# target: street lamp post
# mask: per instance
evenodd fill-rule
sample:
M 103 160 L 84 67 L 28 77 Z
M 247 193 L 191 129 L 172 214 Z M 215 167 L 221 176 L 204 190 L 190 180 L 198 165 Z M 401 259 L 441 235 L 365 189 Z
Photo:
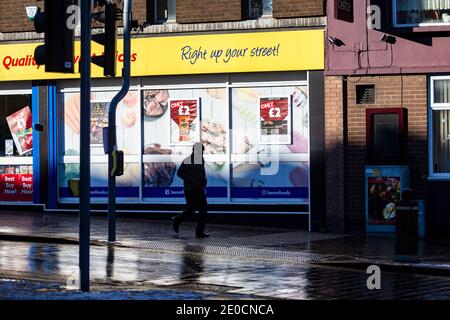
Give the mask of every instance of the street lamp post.
M 80 68 L 81 78 L 80 97 L 81 101 L 80 120 L 80 206 L 79 229 L 79 257 L 80 279 L 80 289 L 84 292 L 88 292 L 90 288 L 90 278 L 89 274 L 90 268 L 90 171 L 90 103 L 91 81 L 91 4 L 91 0 L 81 0 L 81 55 Z
M 116 114 L 117 106 L 129 91 L 130 83 L 131 63 L 130 59 L 131 55 L 131 14 L 132 0 L 124 0 L 123 17 L 124 32 L 123 39 L 124 63 L 122 73 L 123 83 L 121 89 L 113 99 L 110 104 L 108 116 L 108 242 L 116 242 L 116 178 L 115 174 L 112 174 L 113 168 L 113 151 L 117 151 L 116 118 Z

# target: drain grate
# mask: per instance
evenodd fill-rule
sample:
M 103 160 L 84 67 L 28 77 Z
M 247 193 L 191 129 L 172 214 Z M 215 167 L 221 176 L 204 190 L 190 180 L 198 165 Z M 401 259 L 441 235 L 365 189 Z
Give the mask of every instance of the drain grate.
M 265 246 L 274 246 L 286 244 L 301 244 L 316 241 L 329 240 L 341 238 L 345 237 L 345 235 L 330 234 L 326 234 L 314 233 L 302 231 L 297 231 L 293 232 L 275 233 L 246 237 L 236 238 L 232 238 L 226 241 L 231 244 L 235 244 L 240 245 L 244 244 L 248 245 Z
M 212 292 L 219 293 L 225 293 L 232 290 L 238 290 L 243 288 L 241 287 L 230 286 L 213 284 L 198 283 L 194 283 L 184 282 L 186 283 L 176 284 L 164 286 L 167 289 L 185 290 L 202 291 Z
M 215 255 L 221 255 L 225 256 L 267 260 L 274 261 L 289 262 L 302 263 L 325 260 L 331 257 L 330 255 L 311 253 L 288 251 L 274 250 L 258 248 L 232 247 L 206 245 L 204 244 L 187 243 L 185 244 L 177 242 L 157 241 L 124 241 L 116 244 L 123 247 L 149 249 L 149 250 L 179 253 L 197 253 Z
M 273 233 L 254 236 L 223 238 L 194 239 L 190 238 L 177 238 L 169 240 L 165 239 L 163 240 L 159 239 L 146 241 L 138 240 L 125 240 L 116 244 L 123 247 L 147 249 L 166 252 L 166 251 L 180 253 L 196 253 L 227 256 L 269 260 L 274 261 L 304 263 L 324 260 L 333 256 L 326 254 L 300 252 L 283 248 L 279 250 L 274 247 L 279 247 L 312 242 L 317 241 L 342 238 L 346 235 L 313 233 L 304 231 L 291 231 L 293 232 Z

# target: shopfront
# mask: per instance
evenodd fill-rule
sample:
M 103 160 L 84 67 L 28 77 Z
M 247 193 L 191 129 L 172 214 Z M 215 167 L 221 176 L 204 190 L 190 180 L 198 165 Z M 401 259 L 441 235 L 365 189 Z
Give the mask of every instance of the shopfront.
M 323 100 L 311 104 L 311 96 L 323 96 L 323 30 L 293 31 L 144 38 L 132 40 L 132 85 L 128 94 L 119 105 L 117 113 L 117 133 L 119 149 L 125 151 L 125 174 L 118 178 L 117 202 L 144 204 L 184 203 L 182 182 L 176 175 L 176 168 L 191 151 L 193 143 L 201 140 L 206 148 L 205 157 L 208 180 L 207 192 L 210 204 L 246 204 L 301 205 L 300 211 L 308 212 L 310 201 L 311 134 L 311 108 L 319 102 L 323 111 Z M 57 185 L 49 196 L 59 206 L 79 201 L 69 193 L 68 181 L 79 176 L 80 130 L 79 118 L 80 106 L 79 82 L 74 77 L 46 74 L 31 62 L 21 67 L 11 65 L 5 57 L 6 48 L 0 47 L 3 71 L 11 81 L 29 77 L 33 80 L 53 80 L 45 83 L 35 82 L 37 86 L 45 86 L 55 93 L 56 99 L 47 98 L 48 105 L 39 104 L 39 108 L 46 108 L 53 132 L 48 132 L 49 149 L 55 163 L 49 166 L 49 177 Z M 92 81 L 91 112 L 91 193 L 93 202 L 107 203 L 107 157 L 104 153 L 102 129 L 107 126 L 107 111 L 111 100 L 120 88 L 120 79 L 107 79 L 97 78 Z M 12 96 L 6 110 L 10 113 L 30 104 Z M 23 56 L 32 51 L 32 45 L 16 45 Z M 94 76 L 100 75 L 101 69 L 93 67 Z M 118 54 L 119 70 L 124 56 Z M 20 163 L 17 171 L 22 174 Z

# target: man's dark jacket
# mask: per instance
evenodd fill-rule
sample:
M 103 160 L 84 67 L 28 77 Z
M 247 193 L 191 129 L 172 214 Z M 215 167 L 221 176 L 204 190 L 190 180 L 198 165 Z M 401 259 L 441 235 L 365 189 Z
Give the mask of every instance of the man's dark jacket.
M 206 175 L 204 165 L 204 159 L 202 158 L 199 164 L 194 163 L 194 155 L 192 154 L 185 159 L 184 159 L 177 172 L 178 177 L 184 180 L 184 188 L 188 189 L 201 188 L 206 188 L 207 182 Z

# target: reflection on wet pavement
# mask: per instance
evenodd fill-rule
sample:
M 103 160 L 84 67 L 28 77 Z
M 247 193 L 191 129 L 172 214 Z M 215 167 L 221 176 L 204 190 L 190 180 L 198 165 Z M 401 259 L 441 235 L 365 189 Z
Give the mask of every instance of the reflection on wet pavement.
M 140 219 L 118 219 L 117 232 L 119 242 L 113 245 L 106 243 L 107 222 L 104 217 L 92 217 L 92 239 L 103 241 L 101 245 L 91 246 L 91 280 L 100 288 L 113 287 L 123 289 L 131 288 L 164 290 L 172 292 L 201 292 L 203 296 L 212 293 L 223 295 L 239 294 L 248 297 L 294 299 L 413 299 L 417 298 L 436 299 L 450 299 L 450 278 L 401 273 L 382 272 L 382 291 L 369 291 L 366 285 L 368 274 L 362 269 L 344 269 L 337 266 L 318 265 L 317 262 L 364 260 L 392 261 L 394 254 L 394 240 L 392 236 L 363 238 L 331 234 L 315 233 L 289 229 L 239 226 L 208 225 L 208 232 L 213 236 L 207 239 L 195 239 L 195 223 L 185 223 L 179 236 L 174 237 L 169 221 L 156 221 Z M 78 245 L 0 241 L 0 277 L 23 279 L 54 280 L 63 285 L 72 284 L 78 273 Z M 78 217 L 64 215 L 1 213 L 0 218 L 0 234 L 17 235 L 50 236 L 54 238 L 78 237 Z M 422 261 L 437 261 L 450 264 L 448 243 L 428 242 L 420 247 Z M 2 282 L 0 278 L 0 299 L 8 293 L 2 290 Z M 25 290 L 21 282 L 17 282 L 19 290 Z
M 418 298 L 439 299 L 450 299 L 450 278 L 394 273 L 382 273 L 382 291 L 369 291 L 366 286 L 367 274 L 362 270 L 349 270 L 337 268 L 315 266 L 305 263 L 294 263 L 217 255 L 203 254 L 200 245 L 193 247 L 186 246 L 185 252 L 161 252 L 145 249 L 123 248 L 111 246 L 91 247 L 91 277 L 93 282 L 105 284 L 110 283 L 121 283 L 123 288 L 149 285 L 161 289 L 186 290 L 217 292 L 223 294 L 241 294 L 245 296 L 296 299 L 414 299 Z M 63 283 L 77 271 L 78 259 L 78 247 L 74 245 L 57 245 L 0 241 L 0 274 L 3 278 L 13 275 L 25 276 L 40 279 L 52 278 Z

